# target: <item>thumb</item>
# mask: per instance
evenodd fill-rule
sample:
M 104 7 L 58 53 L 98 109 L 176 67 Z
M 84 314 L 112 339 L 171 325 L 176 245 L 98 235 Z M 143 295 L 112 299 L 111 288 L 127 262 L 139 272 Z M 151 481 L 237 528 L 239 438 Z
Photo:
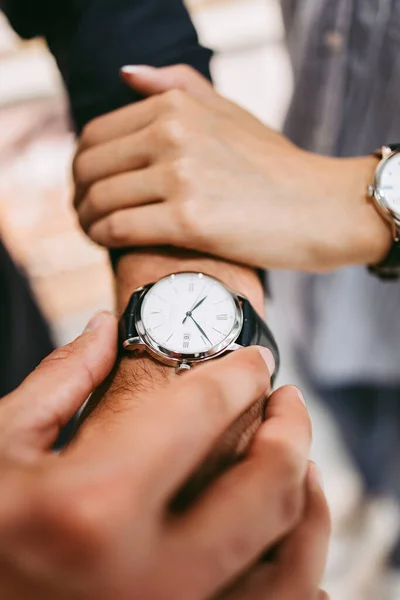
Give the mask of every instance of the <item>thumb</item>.
M 107 377 L 115 363 L 117 348 L 117 320 L 110 312 L 99 312 L 92 318 L 83 334 L 70 344 L 58 349 L 45 359 L 35 371 L 11 394 L 2 400 L 0 407 L 0 449 L 18 459 L 31 460 L 43 451 L 50 449 L 62 428 L 82 405 L 95 388 Z
M 142 65 L 128 65 L 121 68 L 120 72 L 123 79 L 132 87 L 137 91 L 147 96 L 164 93 L 172 89 L 180 89 L 185 91 L 194 97 L 200 100 L 205 101 L 213 97 L 215 93 L 211 84 L 208 80 L 191 67 L 182 64 L 166 67 L 158 68 Z

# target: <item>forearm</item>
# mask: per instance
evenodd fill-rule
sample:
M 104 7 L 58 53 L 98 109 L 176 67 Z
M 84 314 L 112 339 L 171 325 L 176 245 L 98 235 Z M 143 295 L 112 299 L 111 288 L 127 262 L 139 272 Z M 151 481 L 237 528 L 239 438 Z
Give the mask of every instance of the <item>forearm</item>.
M 136 288 L 156 280 L 173 272 L 190 271 L 199 271 L 216 277 L 229 286 L 247 296 L 254 307 L 262 315 L 264 310 L 264 292 L 258 273 L 253 269 L 196 253 L 166 248 L 155 248 L 132 251 L 119 259 L 116 269 L 116 299 L 118 315 L 123 312 L 131 295 Z M 162 365 L 145 354 L 140 355 L 132 354 L 122 356 L 119 360 L 114 372 L 104 388 L 92 399 L 89 411 L 96 409 L 90 422 L 89 433 L 100 428 L 100 432 L 104 431 L 105 423 L 111 416 L 114 420 L 134 410 L 135 404 L 141 401 L 144 394 L 163 386 L 176 376 L 174 369 Z

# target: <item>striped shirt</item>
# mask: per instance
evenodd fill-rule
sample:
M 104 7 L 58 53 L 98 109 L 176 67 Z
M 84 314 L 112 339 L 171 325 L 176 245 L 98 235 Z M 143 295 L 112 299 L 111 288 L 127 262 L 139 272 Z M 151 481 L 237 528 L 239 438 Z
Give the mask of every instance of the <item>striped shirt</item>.
M 285 126 L 285 133 L 299 146 L 322 154 L 338 156 L 353 156 L 369 154 L 383 144 L 400 142 L 400 0 L 281 0 L 283 8 L 296 83 L 294 95 Z M 400 282 L 383 283 L 369 275 L 364 267 L 350 267 L 322 276 L 294 274 L 300 291 L 300 321 L 302 325 L 301 344 L 302 356 L 313 377 L 321 384 L 336 385 L 363 383 L 400 384 Z

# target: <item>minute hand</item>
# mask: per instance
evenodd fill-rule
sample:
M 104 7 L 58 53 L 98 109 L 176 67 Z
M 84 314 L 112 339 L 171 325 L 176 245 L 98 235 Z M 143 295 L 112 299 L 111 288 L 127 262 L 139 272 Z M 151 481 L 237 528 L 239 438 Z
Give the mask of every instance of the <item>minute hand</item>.
M 209 339 L 207 335 L 201 327 L 193 317 L 192 316 L 190 317 L 196 326 L 199 330 L 202 335 L 206 338 L 208 342 L 212 345 L 212 343 L 210 339 Z

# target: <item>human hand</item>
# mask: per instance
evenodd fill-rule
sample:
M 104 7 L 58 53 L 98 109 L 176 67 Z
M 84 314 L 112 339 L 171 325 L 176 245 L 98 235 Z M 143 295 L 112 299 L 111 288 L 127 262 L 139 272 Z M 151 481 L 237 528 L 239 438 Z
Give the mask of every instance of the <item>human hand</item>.
M 97 119 L 88 125 L 82 137 L 75 163 L 76 194 L 75 203 L 81 224 L 93 240 L 108 247 L 168 244 L 197 250 L 242 263 L 269 268 L 289 268 L 312 271 L 326 271 L 345 264 L 376 263 L 386 255 L 391 243 L 390 230 L 365 195 L 376 164 L 375 158 L 337 159 L 318 156 L 297 148 L 281 135 L 266 127 L 245 111 L 217 94 L 208 83 L 188 67 L 177 66 L 164 69 L 139 68 L 123 76 L 134 87 L 146 94 L 157 94 L 142 102 Z
M 66 452 L 57 456 L 49 452 L 59 430 L 110 370 L 115 359 L 116 319 L 103 313 L 85 334 L 69 346 L 54 353 L 14 393 L 2 400 L 0 407 L 0 469 L 3 489 L 0 500 L 0 595 L 10 600 L 46 599 L 73 600 L 147 598 L 154 600 L 201 599 L 210 597 L 246 568 L 267 548 L 286 535 L 300 519 L 304 503 L 304 480 L 310 443 L 310 420 L 296 388 L 284 388 L 271 395 L 265 422 L 256 435 L 246 458 L 211 484 L 193 506 L 182 512 L 171 511 L 171 501 L 228 426 L 259 398 L 268 393 L 270 372 L 257 347 L 238 352 L 186 375 L 145 398 L 135 412 L 135 419 L 110 419 L 110 425 L 99 437 L 89 425 Z
M 314 463 L 310 463 L 306 481 L 307 495 L 307 500 L 302 520 L 295 530 L 278 547 L 272 560 L 257 565 L 243 576 L 226 592 L 218 596 L 218 600 L 328 600 L 327 595 L 321 591 L 317 592 L 325 568 L 330 532 L 330 518 L 328 506 L 322 489 L 320 475 L 317 467 Z

